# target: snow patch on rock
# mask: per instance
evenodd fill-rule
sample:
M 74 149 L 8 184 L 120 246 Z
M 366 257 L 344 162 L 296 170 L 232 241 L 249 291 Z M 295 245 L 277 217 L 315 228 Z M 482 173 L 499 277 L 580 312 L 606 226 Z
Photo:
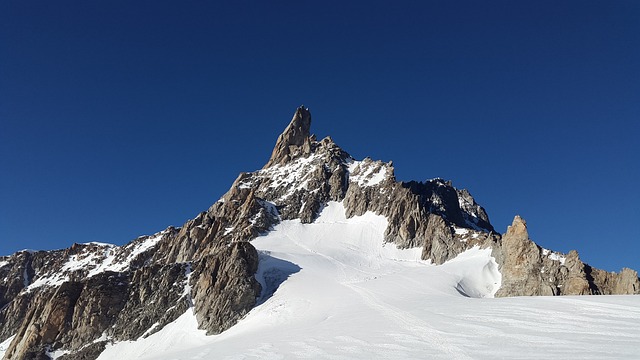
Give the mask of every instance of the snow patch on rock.
M 158 242 L 162 239 L 166 232 L 165 230 L 149 237 L 141 237 L 134 241 L 122 247 L 110 244 L 98 243 L 93 242 L 79 246 L 85 246 L 74 254 L 70 255 L 61 267 L 45 274 L 38 274 L 32 279 L 29 280 L 25 271 L 25 291 L 29 292 L 36 288 L 43 286 L 58 286 L 70 280 L 70 274 L 76 272 L 86 272 L 86 279 L 107 271 L 121 272 L 125 271 L 129 268 L 132 261 L 145 252 L 156 246 Z
M 380 161 L 373 161 L 367 157 L 363 161 L 353 161 L 348 165 L 349 179 L 351 183 L 356 183 L 361 187 L 375 186 L 379 184 L 389 176 L 388 165 Z
M 0 359 L 4 358 L 4 356 L 14 338 L 15 338 L 16 335 L 12 335 L 14 336 L 11 336 L 2 342 L 0 342 Z
M 542 255 L 547 257 L 551 260 L 555 261 L 559 261 L 562 265 L 564 265 L 566 260 L 566 256 L 560 253 L 551 251 L 551 250 L 542 248 Z

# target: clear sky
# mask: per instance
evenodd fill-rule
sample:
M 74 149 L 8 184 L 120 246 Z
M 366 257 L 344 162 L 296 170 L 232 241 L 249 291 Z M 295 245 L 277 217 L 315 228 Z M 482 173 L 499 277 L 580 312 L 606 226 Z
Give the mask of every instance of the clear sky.
M 296 107 L 303 104 L 313 111 L 312 131 L 320 138 L 329 135 L 354 157 L 393 160 L 399 180 L 451 179 L 456 187 L 468 189 L 487 210 L 494 226 L 502 233 L 517 213 L 527 219 L 531 237 L 542 246 L 564 252 L 577 248 L 585 262 L 615 272 L 624 266 L 640 269 L 640 191 L 640 1 L 415 1 L 408 2 L 281 1 L 35 1 L 7 0 L 0 2 L 0 255 L 26 248 L 41 249 L 65 248 L 76 242 L 100 241 L 122 244 L 138 236 L 181 225 L 217 200 L 240 172 L 259 169 L 267 160 L 277 137 L 287 125 Z

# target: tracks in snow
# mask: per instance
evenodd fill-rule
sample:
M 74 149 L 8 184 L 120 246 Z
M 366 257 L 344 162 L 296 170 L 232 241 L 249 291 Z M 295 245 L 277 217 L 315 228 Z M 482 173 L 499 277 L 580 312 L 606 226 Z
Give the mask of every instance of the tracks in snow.
M 433 328 L 426 322 L 408 312 L 402 310 L 384 301 L 373 291 L 361 286 L 371 280 L 399 273 L 401 269 L 394 271 L 380 271 L 376 272 L 366 271 L 353 265 L 345 263 L 327 254 L 312 249 L 297 238 L 287 235 L 287 239 L 300 248 L 311 254 L 319 256 L 328 261 L 338 270 L 341 277 L 337 283 L 348 288 L 358 296 L 366 306 L 372 309 L 375 314 L 382 316 L 397 324 L 407 334 L 388 334 L 395 336 L 403 336 L 412 337 L 432 351 L 437 349 L 445 358 L 463 360 L 472 359 L 461 348 L 454 344 L 440 331 Z M 358 248 L 349 248 L 357 257 Z M 388 259 L 389 265 L 401 262 Z

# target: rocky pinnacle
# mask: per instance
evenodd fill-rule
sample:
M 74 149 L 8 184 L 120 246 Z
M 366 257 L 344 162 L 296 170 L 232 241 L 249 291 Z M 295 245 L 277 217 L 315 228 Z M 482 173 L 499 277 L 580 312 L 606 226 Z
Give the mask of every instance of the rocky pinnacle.
M 311 151 L 310 146 L 310 137 L 311 115 L 308 108 L 305 108 L 302 104 L 296 111 L 289 125 L 281 135 L 279 136 L 271 156 L 265 167 L 266 168 L 276 164 L 282 164 L 301 155 L 309 155 Z

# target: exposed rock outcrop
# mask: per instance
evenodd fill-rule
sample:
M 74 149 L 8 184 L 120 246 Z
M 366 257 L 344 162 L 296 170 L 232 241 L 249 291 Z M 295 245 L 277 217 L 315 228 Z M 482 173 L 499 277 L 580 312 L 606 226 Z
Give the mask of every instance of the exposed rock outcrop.
M 258 267 L 258 255 L 254 247 L 246 242 L 237 242 L 228 247 L 223 247 L 220 252 L 200 259 L 194 265 L 193 278 L 197 279 L 192 282 L 196 316 L 200 328 L 207 330 L 207 334 L 217 334 L 232 326 L 254 306 L 261 292 L 261 287 L 254 276 Z
M 125 302 L 126 291 L 122 291 L 127 287 L 118 274 L 107 272 L 91 278 L 84 282 L 65 282 L 56 288 L 51 286 L 33 298 L 28 311 L 17 331 L 16 341 L 12 343 L 4 357 L 11 358 L 34 358 L 44 356 L 48 349 L 55 348 L 61 343 L 71 348 L 78 348 L 86 343 L 98 338 L 116 318 Z
M 217 333 L 230 327 L 253 307 L 260 292 L 260 286 L 253 276 L 257 270 L 258 256 L 252 245 L 246 242 L 214 248 L 209 255 L 194 261 L 165 263 L 151 261 L 159 243 L 164 241 L 171 242 L 179 232 L 171 229 L 153 236 L 140 238 L 123 247 L 93 244 L 76 244 L 67 250 L 48 252 L 20 253 L 11 260 L 18 262 L 14 269 L 35 274 L 33 278 L 28 279 L 21 274 L 21 289 L 10 298 L 0 312 L 2 339 L 17 335 L 4 356 L 8 359 L 46 359 L 50 350 L 65 350 L 64 359 L 94 359 L 101 353 L 108 341 L 133 340 L 150 335 L 176 319 L 191 307 L 196 311 L 201 327 L 211 333 Z M 33 266 L 41 262 L 52 266 L 35 270 Z M 195 303 L 191 297 L 198 294 Z
M 296 111 L 291 122 L 285 130 L 279 137 L 274 148 L 271 156 L 265 167 L 266 168 L 277 164 L 281 165 L 300 156 L 308 156 L 311 152 L 310 125 L 311 127 L 311 115 L 308 109 L 301 105 Z
M 502 275 L 502 285 L 496 296 L 567 295 L 616 294 L 639 294 L 640 280 L 636 271 L 625 269 L 618 274 L 592 268 L 581 261 L 577 252 L 573 250 L 566 254 L 557 253 L 540 247 L 529 238 L 526 222 L 517 215 L 504 235 L 500 246 L 494 247 L 493 254 L 499 264 Z

